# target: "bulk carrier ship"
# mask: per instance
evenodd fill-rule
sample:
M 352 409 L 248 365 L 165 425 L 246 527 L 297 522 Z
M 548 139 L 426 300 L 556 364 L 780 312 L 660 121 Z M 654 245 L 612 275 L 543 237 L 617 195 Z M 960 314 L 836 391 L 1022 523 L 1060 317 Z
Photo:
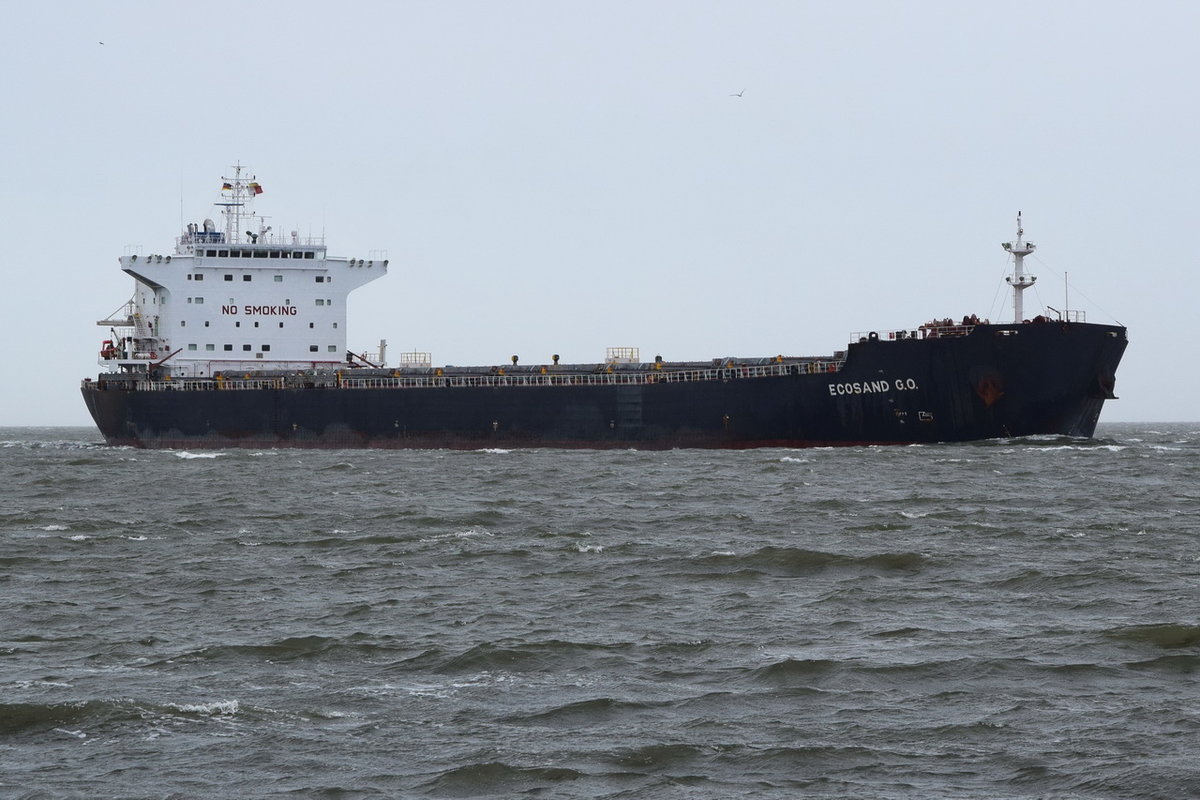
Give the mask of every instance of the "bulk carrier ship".
M 1024 321 L 1022 295 L 1037 279 L 1024 271 L 1023 258 L 1034 251 L 1018 220 L 1016 240 L 1002 245 L 1012 255 L 1012 323 L 994 324 L 972 317 L 851 335 L 847 348 L 824 355 L 643 362 L 636 348 L 610 348 L 604 362 L 583 364 L 510 362 L 480 367 L 434 366 L 428 353 L 402 353 L 397 366 L 386 366 L 386 342 L 370 355 L 347 350 L 346 300 L 351 291 L 388 273 L 384 252 L 349 258 L 329 256 L 323 238 L 275 234 L 252 207 L 263 186 L 239 164 L 221 186 L 221 230 L 212 219 L 186 225 L 170 255 L 130 253 L 120 258 L 120 268 L 134 279 L 134 296 L 98 324 L 109 329 L 98 354 L 103 373 L 82 383 L 83 400 L 108 444 L 158 448 L 293 447 L 468 448 L 505 447 L 624 448 L 739 448 L 952 442 L 1042 434 L 1090 437 L 1106 400 L 1114 398 L 1115 373 L 1127 343 L 1125 327 L 1087 323 L 1080 312 L 1050 310 Z

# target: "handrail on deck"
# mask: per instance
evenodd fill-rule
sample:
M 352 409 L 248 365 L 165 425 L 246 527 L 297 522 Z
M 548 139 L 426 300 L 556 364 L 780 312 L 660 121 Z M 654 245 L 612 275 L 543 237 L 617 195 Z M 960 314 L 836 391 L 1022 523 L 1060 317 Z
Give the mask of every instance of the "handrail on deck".
M 120 389 L 142 391 L 211 391 L 309 389 L 414 389 L 456 387 L 610 386 L 625 386 L 667 383 L 738 380 L 795 375 L 811 375 L 837 373 L 843 368 L 845 360 L 813 360 L 799 362 L 763 365 L 730 365 L 722 367 L 683 369 L 657 369 L 633 372 L 498 374 L 444 374 L 373 376 L 357 376 L 341 372 L 232 379 L 226 378 L 151 380 L 118 375 L 83 382 L 83 386 L 104 391 L 109 383 Z

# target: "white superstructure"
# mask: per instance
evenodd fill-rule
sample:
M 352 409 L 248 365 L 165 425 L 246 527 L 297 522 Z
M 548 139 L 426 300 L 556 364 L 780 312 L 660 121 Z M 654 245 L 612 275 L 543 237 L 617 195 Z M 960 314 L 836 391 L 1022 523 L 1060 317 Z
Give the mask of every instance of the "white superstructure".
M 364 258 L 329 257 L 322 237 L 301 237 L 295 230 L 280 236 L 253 211 L 254 199 L 264 190 L 247 168 L 236 165 L 231 178 L 224 178 L 218 206 L 226 224 L 220 231 L 211 219 L 186 225 L 171 254 L 131 254 L 120 258 L 121 268 L 135 279 L 134 296 L 109 318 L 97 323 L 110 329 L 110 337 L 102 345 L 99 363 L 111 372 L 156 368 L 160 374 L 183 377 L 210 377 L 215 372 L 273 369 L 299 370 L 327 368 L 347 361 L 346 302 L 350 291 L 386 274 L 388 262 L 381 251 Z

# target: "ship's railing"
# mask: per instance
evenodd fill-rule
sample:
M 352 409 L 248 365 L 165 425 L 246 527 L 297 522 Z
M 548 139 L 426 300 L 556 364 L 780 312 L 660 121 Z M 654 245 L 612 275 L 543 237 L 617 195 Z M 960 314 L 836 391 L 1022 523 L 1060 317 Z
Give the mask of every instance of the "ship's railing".
M 884 341 L 892 341 L 910 339 L 922 339 L 956 337 L 968 336 L 974 329 L 975 324 L 935 324 L 927 323 L 916 328 L 851 333 L 850 338 L 851 342 L 864 342 L 877 340 Z
M 123 390 L 150 391 L 208 391 L 316 388 L 359 389 L 410 389 L 456 387 L 611 386 L 739 380 L 807 374 L 811 375 L 835 373 L 844 368 L 844 360 L 810 360 L 762 365 L 734 364 L 709 368 L 597 372 L 494 374 L 439 374 L 377 376 L 357 376 L 349 372 L 231 379 L 132 380 L 127 376 L 108 378 L 101 382 Z M 83 386 L 104 389 L 91 380 L 85 380 Z
M 191 233 L 184 233 L 176 238 L 176 246 L 198 246 L 205 247 L 216 246 L 227 247 L 231 246 L 242 247 L 288 247 L 293 245 L 302 247 L 325 246 L 325 237 L 312 235 L 294 237 L 282 234 L 267 233 L 258 235 L 257 237 L 235 233 L 231 241 L 225 232 L 213 231 L 198 231 Z

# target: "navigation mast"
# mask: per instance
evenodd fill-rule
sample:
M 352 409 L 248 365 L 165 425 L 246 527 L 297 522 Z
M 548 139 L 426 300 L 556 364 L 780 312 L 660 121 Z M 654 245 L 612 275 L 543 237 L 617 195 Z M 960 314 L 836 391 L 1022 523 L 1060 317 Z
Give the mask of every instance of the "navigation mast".
M 238 243 L 249 240 L 257 241 L 259 232 L 247 231 L 244 239 L 241 228 L 243 219 L 256 217 L 253 208 L 253 201 L 256 195 L 262 192 L 261 186 L 257 182 L 255 176 L 251 175 L 248 180 L 242 176 L 243 166 L 239 163 L 234 166 L 234 178 L 223 177 L 222 192 L 223 201 L 215 203 L 222 211 L 226 219 L 226 242 L 231 243 Z
M 1023 257 L 1035 251 L 1037 245 L 1023 240 L 1022 212 L 1018 212 L 1017 219 L 1017 238 L 1015 242 L 1008 242 L 1002 243 L 1002 247 L 1014 256 L 1015 264 L 1013 273 L 1005 278 L 1012 287 L 1013 295 L 1014 323 L 1023 323 L 1023 303 L 1022 292 L 1036 282 L 1036 276 L 1024 274 Z

